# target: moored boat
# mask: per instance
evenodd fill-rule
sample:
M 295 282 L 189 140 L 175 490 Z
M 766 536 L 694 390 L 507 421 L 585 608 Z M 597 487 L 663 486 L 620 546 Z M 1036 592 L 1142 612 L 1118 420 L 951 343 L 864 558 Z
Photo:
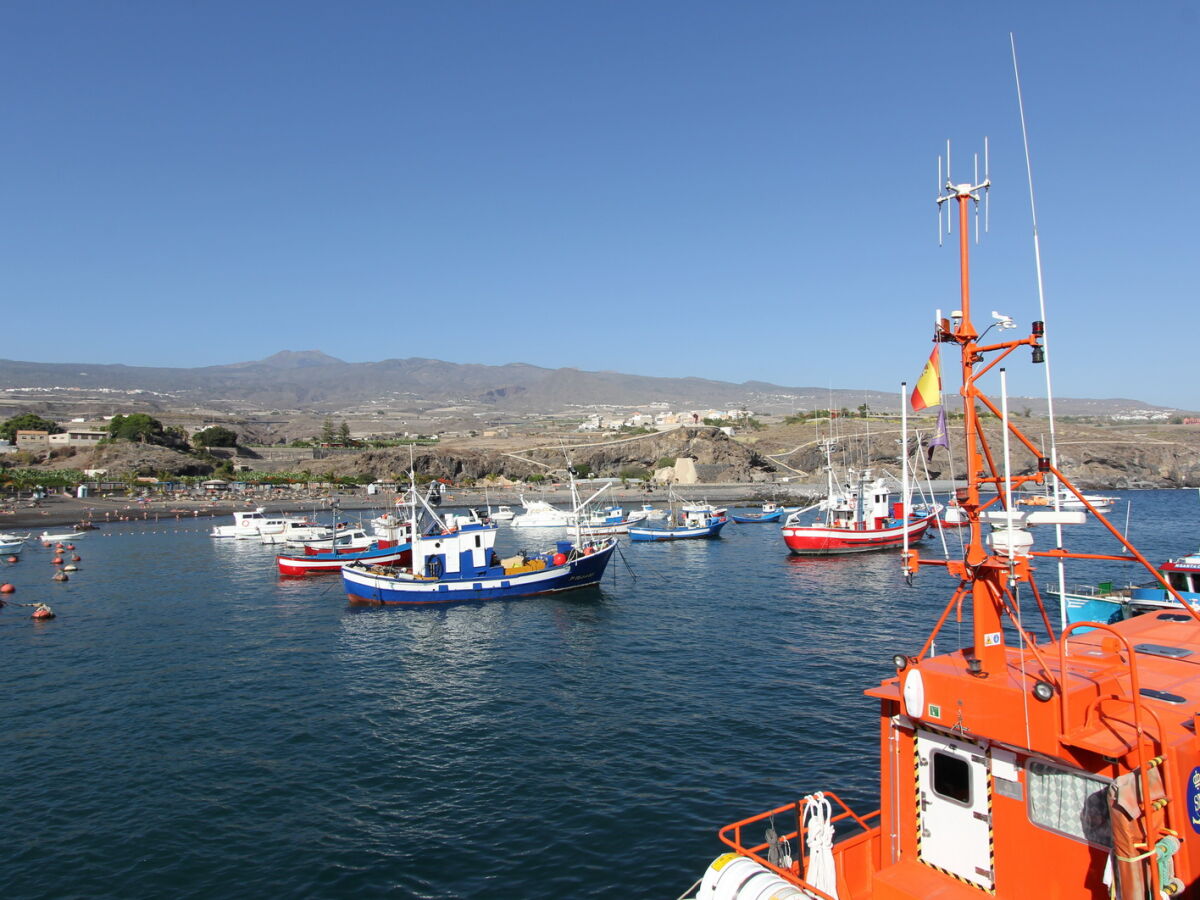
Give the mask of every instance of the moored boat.
M 729 518 L 734 522 L 740 524 L 766 523 L 780 521 L 785 509 L 772 502 L 767 502 L 762 505 L 760 513 L 748 513 L 744 514 L 730 513 Z
M 302 555 L 280 555 L 276 557 L 277 566 L 281 575 L 300 576 L 339 572 L 343 566 L 353 563 L 369 566 L 400 566 L 408 564 L 411 558 L 410 545 L 406 543 L 382 547 L 377 544 L 364 551 L 351 552 L 329 551 L 308 551 Z
M 553 506 L 546 501 L 538 500 L 532 500 L 526 501 L 522 496 L 523 513 L 511 519 L 511 526 L 517 528 L 543 527 L 548 528 L 567 528 L 573 523 L 572 513 Z
M 904 515 L 904 503 L 892 501 L 893 484 L 887 478 L 872 478 L 869 470 L 851 471 L 851 480 L 838 484 L 833 477 L 833 466 L 828 464 L 828 496 L 816 505 L 789 515 L 781 530 L 783 540 L 793 555 L 836 555 L 901 548 L 907 542 L 921 541 L 940 509 L 936 506 Z M 831 444 L 826 444 L 827 460 L 831 454 Z
M 729 520 L 723 509 L 719 510 L 708 504 L 689 504 L 683 506 L 678 514 L 669 514 L 662 527 L 640 526 L 631 526 L 628 531 L 631 541 L 654 542 L 694 539 L 717 538 Z
M 44 543 L 50 543 L 58 541 L 81 539 L 87 535 L 87 531 L 59 532 L 49 532 L 47 531 L 40 534 L 39 539 Z
M 355 563 L 341 568 L 344 589 L 351 604 L 411 606 L 519 598 L 598 585 L 616 545 L 613 539 L 583 540 L 581 529 L 576 528 L 576 541 L 558 541 L 552 551 L 539 554 L 524 553 L 502 560 L 494 549 L 498 526 L 481 522 L 475 517 L 461 519 L 453 514 L 442 516 L 414 489 L 410 490 L 411 510 L 408 539 L 411 546 L 411 565 L 392 570 Z
M 256 539 L 260 537 L 258 527 L 261 522 L 266 519 L 266 507 L 259 507 L 251 511 L 236 511 L 232 513 L 234 524 L 214 526 L 209 535 L 214 538 Z
M 1027 494 L 1018 499 L 1020 505 L 1039 508 L 1055 508 L 1072 511 L 1086 510 L 1089 506 L 1097 512 L 1102 513 L 1110 512 L 1119 498 L 1112 496 L 1074 492 L 1061 488 L 1056 492 L 1047 490 Z

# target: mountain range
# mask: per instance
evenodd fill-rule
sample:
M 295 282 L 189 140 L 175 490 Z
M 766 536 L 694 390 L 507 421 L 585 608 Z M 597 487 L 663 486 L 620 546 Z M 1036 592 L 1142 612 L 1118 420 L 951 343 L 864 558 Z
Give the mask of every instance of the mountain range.
M 199 403 L 211 407 L 332 411 L 369 402 L 396 409 L 425 410 L 449 406 L 523 413 L 559 413 L 586 407 L 637 407 L 659 402 L 673 409 L 744 409 L 767 414 L 868 404 L 873 411 L 897 410 L 897 396 L 890 392 L 783 386 L 757 381 L 735 383 L 699 378 L 666 378 L 564 368 L 552 369 L 521 363 L 498 365 L 463 364 L 423 358 L 389 359 L 377 362 L 352 363 L 312 350 L 280 352 L 261 360 L 195 368 L 177 368 L 0 360 L 0 392 L 24 389 L 117 392 L 146 391 L 164 395 L 165 403 Z M 1055 398 L 1056 411 L 1064 415 L 1170 415 L 1178 410 L 1129 399 Z M 1044 399 L 1009 398 L 1011 408 L 1044 412 Z

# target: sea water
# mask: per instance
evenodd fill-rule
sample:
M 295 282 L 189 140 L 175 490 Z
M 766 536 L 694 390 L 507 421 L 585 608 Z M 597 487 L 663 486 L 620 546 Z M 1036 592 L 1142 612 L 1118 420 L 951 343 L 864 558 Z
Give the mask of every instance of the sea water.
M 50 602 L 59 618 L 35 624 L 24 606 L 0 608 L 0 779 L 0 898 L 129 897 L 677 897 L 722 849 L 715 829 L 819 789 L 834 790 L 860 813 L 876 809 L 877 707 L 861 690 L 892 674 L 891 655 L 918 650 L 954 586 L 944 570 L 923 568 L 912 587 L 904 585 L 895 552 L 826 559 L 788 557 L 776 525 L 728 525 L 719 540 L 622 546 L 599 589 L 519 600 L 426 609 L 351 609 L 335 575 L 290 581 L 277 577 L 271 547 L 207 537 L 208 522 L 168 521 L 110 525 L 77 541 L 80 568 L 67 583 L 51 583 L 51 552 L 34 546 L 0 572 L 16 603 Z M 1123 530 L 1129 502 L 1131 536 L 1155 563 L 1196 549 L 1200 503 L 1193 491 L 1125 492 L 1111 517 Z M 1096 524 L 1068 529 L 1068 545 L 1085 552 L 1113 552 L 1117 543 Z M 1146 580 L 1124 563 L 1090 563 L 1070 580 Z M 501 525 L 500 552 L 549 545 L 560 532 L 514 532 Z M 950 619 L 937 644 L 941 652 L 970 642 L 970 629 Z M 1039 583 L 1054 579 L 1054 564 L 1040 562 Z M 922 553 L 941 556 L 940 540 L 926 539 Z M 1038 548 L 1052 546 L 1054 529 L 1040 529 Z

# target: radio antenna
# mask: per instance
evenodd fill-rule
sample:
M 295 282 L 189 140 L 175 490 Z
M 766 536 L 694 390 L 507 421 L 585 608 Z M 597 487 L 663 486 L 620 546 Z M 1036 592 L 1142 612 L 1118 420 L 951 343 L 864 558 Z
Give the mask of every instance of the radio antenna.
M 1035 263 L 1040 319 L 1044 326 L 1046 315 L 1043 274 L 1028 135 L 1021 88 L 1014 33 L 1010 32 L 1010 42 L 1026 163 L 1030 202 Z M 1044 356 L 1050 443 L 1050 463 L 1055 472 L 1058 468 L 1056 441 L 1056 429 L 1054 412 L 1048 336 L 1043 333 L 1041 340 Z M 1060 557 L 1058 569 L 1060 597 L 1060 625 L 1066 626 L 1065 580 L 1064 561 Z M 1062 492 L 1056 476 L 1050 479 L 1053 492 L 1054 509 L 1060 509 Z M 1062 525 L 1056 525 L 1056 540 L 1058 549 L 1063 548 Z
M 981 199 L 984 204 L 986 221 L 987 198 L 990 186 L 988 150 L 987 138 L 985 136 L 985 174 L 983 182 L 979 181 L 978 153 L 974 158 L 974 182 L 956 185 L 951 174 L 950 160 L 951 144 L 947 140 L 946 161 L 946 182 L 941 182 L 941 159 L 939 155 L 939 179 L 937 203 L 939 211 L 939 245 L 941 245 L 941 212 L 944 204 L 959 196 L 968 197 L 974 201 L 976 217 L 976 244 L 979 240 L 979 230 L 978 209 Z M 953 216 L 947 207 L 947 223 L 946 234 L 952 234 Z M 965 216 L 961 222 L 963 229 L 968 228 Z

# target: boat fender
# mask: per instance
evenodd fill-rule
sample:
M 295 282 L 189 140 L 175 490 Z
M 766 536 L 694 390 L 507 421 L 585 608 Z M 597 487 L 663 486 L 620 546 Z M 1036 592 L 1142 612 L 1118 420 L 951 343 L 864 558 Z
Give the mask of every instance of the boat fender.
M 590 546 L 584 548 L 583 553 L 584 556 L 589 556 L 595 554 L 595 548 Z
M 559 566 L 564 565 L 567 561 L 566 555 L 560 552 L 561 553 L 555 553 L 552 559 L 552 564 L 555 566 Z

